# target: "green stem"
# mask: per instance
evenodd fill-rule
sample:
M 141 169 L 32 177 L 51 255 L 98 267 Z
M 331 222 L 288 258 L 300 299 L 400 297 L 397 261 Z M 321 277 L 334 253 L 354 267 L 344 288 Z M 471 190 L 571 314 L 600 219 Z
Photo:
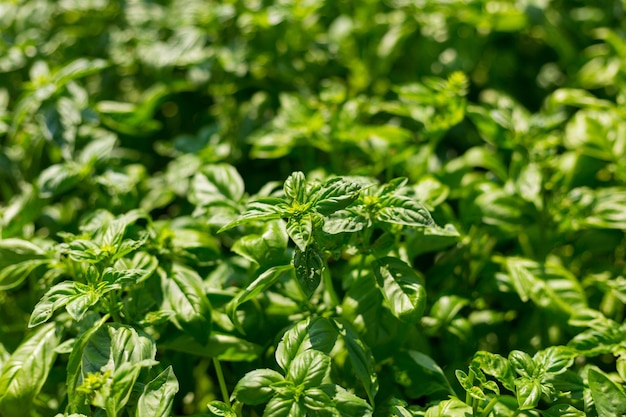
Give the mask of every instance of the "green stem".
M 340 304 L 338 296 L 335 290 L 332 282 L 332 278 L 329 271 L 328 265 L 325 265 L 322 274 L 323 274 L 324 286 L 330 299 L 332 308 L 336 307 Z
M 224 403 L 226 403 L 229 407 L 231 406 L 229 394 L 226 385 L 221 365 L 218 358 L 212 358 L 215 369 Z
M 483 417 L 487 417 L 491 412 L 495 405 L 498 401 L 498 397 L 497 396 L 493 398 L 492 398 L 485 408 L 484 409 L 481 415 Z
M 472 398 L 470 394 L 469 390 L 466 391 L 465 403 L 468 405 L 472 406 Z M 473 384 L 474 378 L 474 374 L 470 369 L 468 377 L 469 381 L 469 384 Z

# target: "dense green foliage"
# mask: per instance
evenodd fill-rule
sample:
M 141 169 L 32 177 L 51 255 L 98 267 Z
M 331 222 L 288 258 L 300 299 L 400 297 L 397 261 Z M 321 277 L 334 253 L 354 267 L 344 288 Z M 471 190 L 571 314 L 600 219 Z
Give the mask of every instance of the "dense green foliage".
M 17 0 L 0 2 L 0 416 L 361 416 L 527 416 L 612 417 L 626 414 L 626 19 L 624 2 L 604 0 L 361 0 L 243 0 Z

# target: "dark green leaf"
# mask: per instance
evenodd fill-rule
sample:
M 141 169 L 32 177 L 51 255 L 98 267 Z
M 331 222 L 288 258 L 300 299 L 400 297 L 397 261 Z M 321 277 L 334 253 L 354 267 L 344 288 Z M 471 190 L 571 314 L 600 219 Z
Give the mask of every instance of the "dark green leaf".
M 407 395 L 411 398 L 416 399 L 439 392 L 445 392 L 454 395 L 454 391 L 442 370 L 436 362 L 430 357 L 414 350 L 409 350 L 400 352 L 393 357 L 393 361 L 394 379 L 396 383 L 404 388 Z
M 368 224 L 367 219 L 363 216 L 350 210 L 339 210 L 324 219 L 323 228 L 322 226 L 323 231 L 330 234 L 347 233 L 353 233 L 364 229 Z
M 282 274 L 293 269 L 292 265 L 284 265 L 270 268 L 263 273 L 250 284 L 229 303 L 227 307 L 227 311 L 231 319 L 239 331 L 243 333 L 243 329 L 240 324 L 236 313 L 236 311 L 239 305 L 256 297 L 256 296 L 270 287 L 280 278 Z
M 310 298 L 320 284 L 324 267 L 325 269 L 324 262 L 319 252 L 314 247 L 310 246 L 303 252 L 298 248 L 295 249 L 293 261 L 296 277 L 306 296 Z
M 378 377 L 375 370 L 375 360 L 367 346 L 361 341 L 356 333 L 341 319 L 334 319 L 333 323 L 343 340 L 348 353 L 348 357 L 357 377 L 363 385 L 366 391 L 371 404 L 374 404 L 374 398 L 378 390 Z

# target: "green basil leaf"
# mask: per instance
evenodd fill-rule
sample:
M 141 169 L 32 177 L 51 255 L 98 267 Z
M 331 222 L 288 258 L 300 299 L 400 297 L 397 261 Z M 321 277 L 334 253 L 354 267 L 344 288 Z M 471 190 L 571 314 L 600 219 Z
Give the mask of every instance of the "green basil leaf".
M 430 357 L 414 350 L 408 350 L 399 352 L 393 356 L 393 363 L 394 379 L 397 384 L 403 387 L 408 397 L 416 399 L 439 392 L 454 395 L 454 391 L 442 370 L 436 362 Z M 457 372 L 463 372 L 458 369 Z
M 267 265 L 284 258 L 288 242 L 288 235 L 285 228 L 285 223 L 280 219 L 275 221 L 269 221 L 265 226 L 262 235 L 252 234 L 248 234 L 239 239 L 232 247 L 232 251 L 259 265 Z
M 499 355 L 484 351 L 479 351 L 474 356 L 472 362 L 476 363 L 483 372 L 496 378 L 504 387 L 510 391 L 515 391 L 514 380 L 516 376 L 507 359 Z
M 372 417 L 373 408 L 363 399 L 357 396 L 338 385 L 332 384 L 325 384 L 320 386 L 320 389 L 323 390 L 332 401 L 337 411 L 343 416 L 355 416 Z
M 541 398 L 542 391 L 541 380 L 524 376 L 515 380 L 516 392 L 516 396 L 520 411 L 521 410 L 528 410 L 536 408 Z
M 269 369 L 257 369 L 247 373 L 241 378 L 233 390 L 232 396 L 239 401 L 245 404 L 255 405 L 268 402 L 274 394 L 272 385 L 279 382 L 284 381 L 284 377 L 277 372 Z
M 541 415 L 544 417 L 584 417 L 588 416 L 584 412 L 577 409 L 571 405 L 565 404 L 558 404 L 553 406 L 546 410 L 541 410 Z
M 87 372 L 82 373 L 84 369 L 83 364 L 85 349 L 95 334 L 99 334 L 102 327 L 109 318 L 108 316 L 104 316 L 94 324 L 77 339 L 70 354 L 67 367 L 67 377 L 66 381 L 68 400 L 69 400 L 68 409 L 69 412 L 81 412 L 87 408 L 85 412 L 90 413 L 89 407 L 85 406 L 84 398 L 77 393 L 77 387 L 81 384 L 83 376 L 90 372 L 97 372 L 96 367 L 87 367 Z M 90 349 L 88 357 L 92 355 Z
M 324 222 L 322 228 L 323 231 L 330 234 L 349 233 L 353 233 L 361 230 L 368 226 L 368 221 L 364 216 L 348 209 L 349 210 L 339 210 L 324 218 Z
M 28 326 L 33 327 L 45 322 L 51 317 L 56 310 L 66 305 L 67 303 L 80 296 L 80 293 L 76 286 L 75 282 L 71 281 L 64 281 L 55 285 L 49 289 L 35 306 L 31 315 Z
M 104 399 L 104 408 L 108 417 L 118 417 L 120 412 L 128 402 L 134 386 L 142 367 L 138 364 L 130 362 L 124 362 L 122 365 L 116 368 L 111 382 L 110 383 L 110 390 Z
M 32 408 L 34 399 L 37 397 L 45 382 L 51 369 L 57 354 L 55 350 L 62 340 L 62 331 L 57 325 L 51 323 L 37 329 L 28 339 L 21 343 L 6 361 L 2 367 L 0 377 L 0 410 L 2 414 L 14 416 L 23 415 Z
M 361 186 L 357 184 L 349 182 L 344 179 L 339 177 L 335 177 L 326 182 L 313 198 L 313 208 L 319 213 L 325 216 L 347 207 L 359 198 Z
M 313 219 L 311 213 L 307 213 L 298 218 L 294 216 L 290 218 L 286 226 L 287 233 L 301 251 L 304 252 L 312 239 L 313 227 Z
M 297 356 L 305 351 L 313 349 L 324 353 L 329 354 L 335 345 L 338 334 L 335 328 L 328 319 L 321 317 L 313 317 L 300 321 L 290 329 L 286 331 L 277 347 L 275 355 L 277 363 L 286 372 L 290 367 L 291 361 Z
M 266 197 L 253 202 L 248 205 L 246 211 L 242 214 L 234 221 L 227 224 L 220 229 L 218 233 L 228 230 L 237 226 L 255 221 L 278 219 L 282 218 L 286 212 L 285 210 L 286 204 L 284 199 L 272 197 Z
M 535 364 L 532 358 L 526 353 L 518 350 L 514 350 L 509 353 L 508 360 L 513 370 L 523 377 L 532 377 L 536 376 L 535 374 L 536 368 Z
M 330 371 L 330 357 L 322 352 L 314 350 L 307 350 L 296 356 L 289 365 L 289 369 L 286 378 L 291 381 L 297 386 L 303 386 L 307 388 L 319 386 Z
M 81 170 L 79 164 L 68 162 L 66 163 L 52 165 L 41 172 L 37 181 L 39 190 L 40 197 L 44 199 L 55 197 L 73 188 L 80 183 L 84 176 L 84 174 Z
M 205 206 L 218 203 L 224 203 L 225 201 L 238 202 L 242 199 L 245 189 L 243 180 L 237 171 L 235 167 L 227 164 L 215 164 L 203 168 L 201 173 L 196 174 L 193 179 L 191 191 L 195 204 Z
M 319 252 L 311 246 L 310 246 L 303 252 L 297 247 L 294 252 L 293 263 L 296 277 L 307 298 L 311 297 L 321 282 L 322 275 L 325 265 L 323 260 Z
M 213 400 L 207 404 L 210 413 L 216 416 L 225 417 L 238 417 L 236 412 L 232 408 L 232 407 L 225 403 L 221 401 Z
M 372 264 L 377 283 L 386 302 L 388 307 L 394 316 L 403 321 L 411 323 L 416 323 L 422 316 L 426 302 L 426 293 L 421 279 L 411 267 L 399 259 L 391 257 L 386 257 L 375 260 Z
M 306 408 L 291 397 L 286 397 L 281 395 L 277 395 L 270 400 L 264 410 L 263 417 L 306 417 Z
M 435 406 L 429 408 L 426 413 L 424 417 L 468 417 L 474 415 L 472 407 L 466 404 L 457 398 L 453 397 L 453 398 L 441 402 Z
M 306 182 L 305 175 L 301 172 L 294 172 L 286 179 L 283 186 L 283 190 L 286 196 L 291 199 L 295 202 L 300 203 L 305 203 L 306 189 Z
M 378 390 L 378 377 L 375 371 L 375 359 L 367 346 L 361 341 L 356 333 L 351 329 L 350 325 L 341 319 L 333 319 L 332 323 L 336 328 L 343 340 L 348 353 L 348 357 L 357 377 L 364 387 L 368 396 L 370 403 L 374 405 L 374 398 Z
M 588 383 L 596 410 L 599 417 L 620 416 L 626 414 L 626 394 L 623 388 L 617 384 L 603 372 L 594 368 L 589 368 L 587 372 Z
M 244 361 L 248 362 L 258 358 L 264 352 L 264 347 L 258 344 L 227 334 L 223 334 L 213 331 L 210 336 L 207 344 L 203 345 L 199 343 L 191 336 L 187 334 L 182 334 L 172 338 L 161 338 L 158 345 L 159 349 L 172 350 L 186 353 L 201 357 L 216 358 L 224 361 L 235 362 L 239 362 Z
M 264 272 L 258 277 L 233 299 L 229 303 L 226 308 L 226 310 L 234 324 L 241 333 L 244 333 L 236 313 L 238 306 L 256 297 L 256 296 L 270 287 L 280 278 L 282 274 L 293 269 L 292 265 L 283 265 L 270 268 Z
M 35 245 L 27 241 L 14 238 L 9 239 L 0 240 L 0 291 L 4 291 L 19 286 L 35 268 L 48 262 L 47 256 L 44 251 Z
M 164 292 L 171 308 L 176 313 L 173 319 L 178 326 L 193 336 L 199 343 L 204 344 L 207 342 L 211 331 L 211 306 L 203 288 L 203 282 L 199 275 L 193 270 L 178 264 L 174 264 Z
M 147 384 L 145 385 L 142 393 L 137 402 L 135 417 L 169 417 L 175 395 L 179 389 L 178 381 L 170 365 L 168 367 Z
M 325 391 L 320 388 L 315 387 L 307 389 L 304 393 L 304 404 L 307 409 L 317 411 L 329 411 L 335 408 L 332 400 Z
M 578 355 L 577 352 L 570 348 L 563 346 L 552 346 L 536 353 L 533 358 L 534 363 L 543 370 L 545 374 L 557 375 L 566 371 L 573 364 L 575 359 Z
M 379 221 L 396 224 L 411 226 L 434 226 L 435 223 L 427 209 L 420 203 L 408 197 L 397 195 L 392 195 L 380 200 L 380 204 L 381 208 L 375 213 L 375 218 Z

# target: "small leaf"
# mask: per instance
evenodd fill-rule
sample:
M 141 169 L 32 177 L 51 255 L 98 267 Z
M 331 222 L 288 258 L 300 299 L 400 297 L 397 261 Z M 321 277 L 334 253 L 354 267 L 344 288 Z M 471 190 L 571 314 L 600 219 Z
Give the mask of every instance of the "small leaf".
M 295 248 L 293 261 L 296 277 L 307 298 L 311 297 L 321 282 L 322 274 L 324 267 L 324 262 L 317 250 L 310 245 L 303 253 L 299 248 Z
M 313 231 L 313 219 L 311 213 L 307 213 L 298 218 L 294 216 L 290 218 L 287 223 L 286 230 L 290 237 L 302 252 L 305 252 L 311 240 Z
M 210 413 L 215 416 L 226 417 L 237 417 L 237 413 L 227 404 L 221 401 L 213 400 L 207 404 Z
M 306 182 L 304 174 L 301 172 L 293 172 L 285 181 L 283 187 L 284 192 L 287 197 L 298 203 L 305 203 L 306 187 Z
M 179 389 L 179 384 L 170 365 L 165 370 L 158 375 L 144 387 L 143 391 L 137 402 L 136 417 L 169 417 L 175 395 Z
M 81 294 L 77 288 L 75 282 L 71 281 L 64 281 L 55 285 L 48 290 L 34 308 L 29 322 L 28 327 L 34 327 L 47 321 L 53 314 L 56 310 L 64 306 L 71 301 L 76 298 Z
M 393 358 L 394 379 L 396 383 L 403 387 L 406 393 L 409 398 L 418 398 L 440 392 L 444 392 L 453 395 L 454 391 L 447 379 L 441 368 L 432 358 L 422 353 L 412 350 L 398 352 Z M 457 372 L 463 372 L 458 369 Z
M 332 401 L 339 412 L 341 416 L 348 416 L 371 417 L 373 411 L 371 406 L 363 399 L 357 396 L 338 385 L 332 384 L 325 384 L 320 386 L 320 389 L 324 391 Z
M 542 417 L 586 417 L 585 413 L 575 408 L 571 405 L 565 404 L 558 404 L 553 406 L 546 410 L 541 411 Z
M 269 369 L 256 369 L 249 372 L 241 378 L 233 390 L 232 397 L 245 404 L 256 405 L 268 402 L 274 394 L 274 390 L 272 388 L 272 384 L 284 381 L 284 377 L 277 372 Z
M 396 317 L 403 321 L 411 323 L 416 323 L 422 316 L 425 307 L 426 299 L 426 292 L 420 278 L 414 270 L 408 265 L 399 259 L 391 257 L 385 257 L 376 260 L 371 264 L 379 287 L 392 314 Z
M 285 223 L 281 220 L 269 221 L 265 226 L 262 235 L 252 234 L 248 234 L 239 239 L 232 247 L 232 251 L 259 265 L 266 265 L 284 257 L 288 242 L 288 236 L 285 227 Z
M 526 353 L 518 350 L 514 350 L 509 353 L 508 359 L 512 369 L 520 375 L 524 377 L 531 377 L 535 376 L 535 370 L 536 366 L 532 358 Z

